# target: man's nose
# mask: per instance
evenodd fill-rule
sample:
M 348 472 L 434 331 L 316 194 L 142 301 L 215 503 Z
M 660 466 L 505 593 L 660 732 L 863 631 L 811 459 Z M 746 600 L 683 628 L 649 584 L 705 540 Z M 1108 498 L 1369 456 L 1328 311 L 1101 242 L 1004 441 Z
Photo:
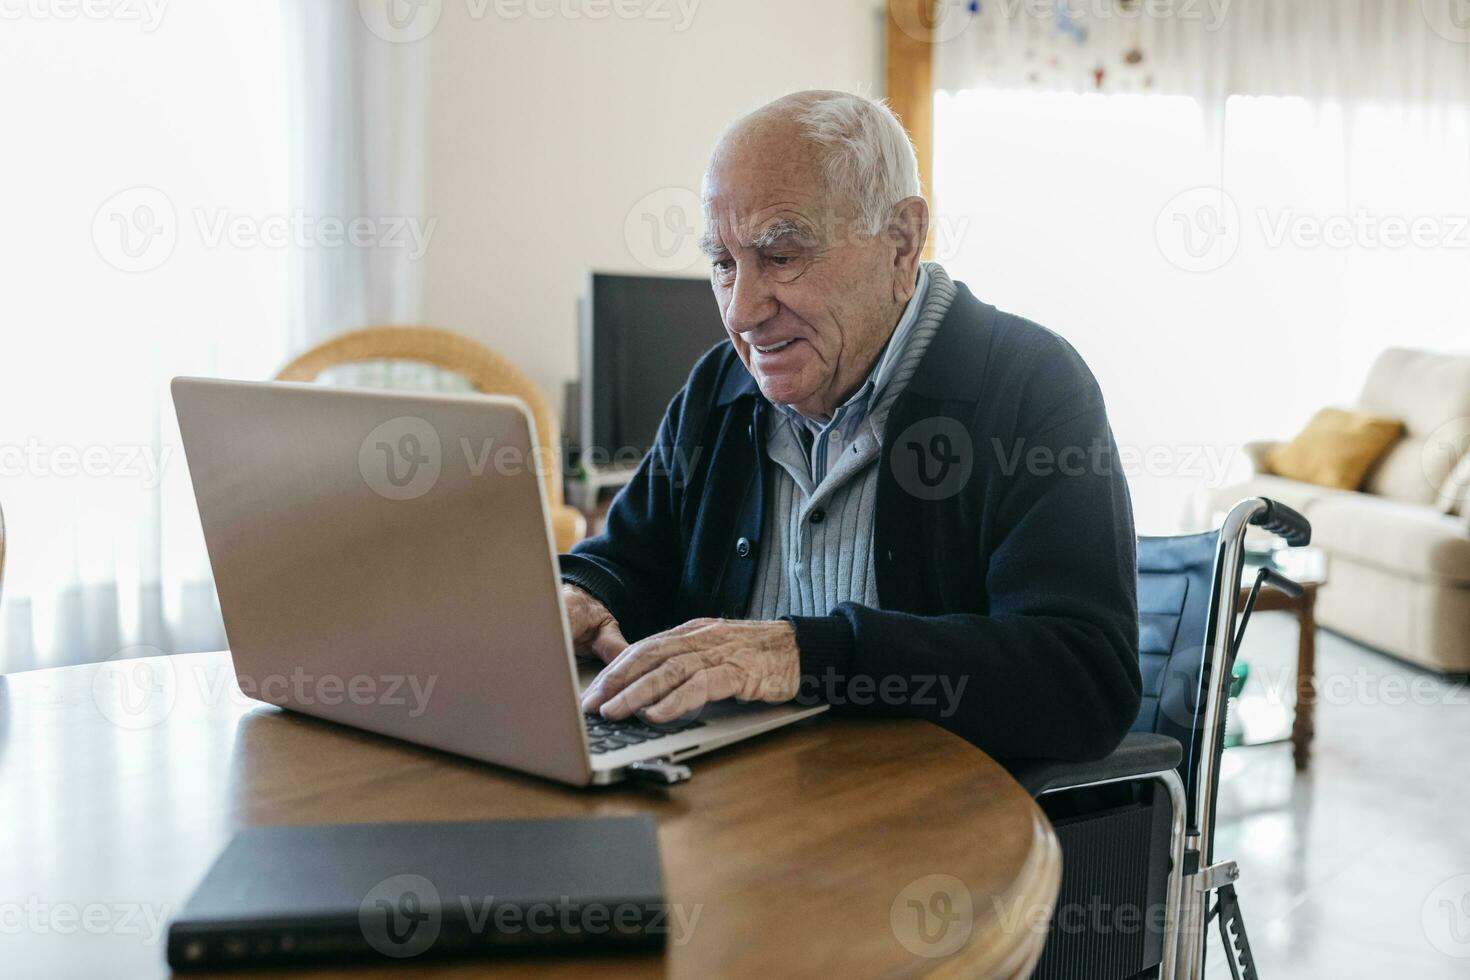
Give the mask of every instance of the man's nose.
M 737 268 L 737 273 L 726 315 L 726 324 L 729 329 L 738 333 L 753 330 L 774 316 L 780 307 L 769 287 L 766 277 L 757 269 Z

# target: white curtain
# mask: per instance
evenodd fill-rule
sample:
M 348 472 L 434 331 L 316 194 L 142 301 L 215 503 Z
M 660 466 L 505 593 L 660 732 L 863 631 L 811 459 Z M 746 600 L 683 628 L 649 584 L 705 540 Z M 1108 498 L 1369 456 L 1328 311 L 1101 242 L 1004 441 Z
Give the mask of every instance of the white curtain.
M 8 233 L 0 237 L 0 267 L 7 271 L 0 297 L 0 497 L 8 532 L 0 622 L 0 673 L 131 655 L 222 648 L 226 644 L 167 385 L 178 374 L 265 379 L 307 344 L 349 326 L 416 320 L 419 260 L 427 241 L 418 207 L 427 43 L 392 44 L 367 32 L 355 1 L 242 5 L 199 0 L 185 5 L 108 5 L 63 17 L 34 4 L 0 33 L 0 128 L 8 137 L 0 196 Z M 364 219 L 362 245 L 350 241 L 352 219 Z
M 293 348 L 302 349 L 342 331 L 372 325 L 417 323 L 421 306 L 421 263 L 438 221 L 423 215 L 423 176 L 427 123 L 430 38 L 386 29 L 386 17 L 399 0 L 335 0 L 329 3 L 283 0 L 293 193 L 299 206 L 309 215 L 364 219 L 365 247 L 297 249 L 291 272 L 290 320 Z
M 1168 533 L 1209 523 L 1208 492 L 1249 472 L 1240 445 L 1251 438 L 1290 436 L 1322 405 L 1353 403 L 1373 356 L 1389 345 L 1470 351 L 1470 20 L 1457 38 L 1453 11 L 1401 0 L 1234 0 L 1219 21 L 1107 16 L 1109 0 L 1089 0 L 1067 24 L 1005 15 L 1003 3 L 986 3 L 968 22 L 954 21 L 937 51 L 935 187 L 939 257 L 984 298 L 1057 329 L 1078 347 L 1101 379 L 1129 472 L 1142 532 Z M 1207 3 L 1174 5 L 1208 14 Z
M 0 618 L 0 672 L 102 659 L 142 647 L 168 650 L 223 646 L 223 637 L 168 395 L 169 378 L 182 373 L 257 377 L 270 373 L 283 354 L 286 265 L 281 250 L 233 246 L 218 233 L 231 223 L 285 213 L 288 204 L 281 27 L 275 9 L 214 2 L 160 7 L 161 19 L 133 21 L 88 17 L 49 21 L 39 7 L 0 30 L 0 128 L 6 135 L 0 268 L 7 270 L 0 303 L 0 504 L 5 508 L 9 541 Z
M 1230 95 L 1298 96 L 1311 99 L 1410 99 L 1444 106 L 1470 95 L 1470 7 L 1461 0 L 987 0 L 981 3 L 941 0 L 936 36 L 936 88 L 951 91 L 985 88 L 1191 96 L 1215 109 Z

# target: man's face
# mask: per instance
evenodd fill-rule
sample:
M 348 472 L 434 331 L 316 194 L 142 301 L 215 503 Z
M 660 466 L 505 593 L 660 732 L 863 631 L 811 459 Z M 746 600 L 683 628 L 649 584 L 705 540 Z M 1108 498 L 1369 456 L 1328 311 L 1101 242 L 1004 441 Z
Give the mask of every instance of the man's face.
M 706 249 L 712 262 L 712 287 L 733 345 L 765 396 L 773 402 L 789 405 L 808 417 L 826 419 L 865 378 L 908 299 L 895 293 L 894 246 L 860 233 L 851 202 L 831 199 L 814 149 L 789 126 L 769 124 L 718 149 L 705 182 Z

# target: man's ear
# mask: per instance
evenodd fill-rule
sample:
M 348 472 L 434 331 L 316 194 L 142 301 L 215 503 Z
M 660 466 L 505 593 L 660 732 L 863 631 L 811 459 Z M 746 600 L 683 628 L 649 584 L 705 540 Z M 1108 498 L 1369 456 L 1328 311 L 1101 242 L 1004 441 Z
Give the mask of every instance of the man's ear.
M 901 201 L 892 211 L 887 230 L 889 242 L 895 249 L 893 261 L 894 289 L 895 300 L 907 302 L 912 296 L 929 229 L 929 206 L 922 197 L 914 196 Z

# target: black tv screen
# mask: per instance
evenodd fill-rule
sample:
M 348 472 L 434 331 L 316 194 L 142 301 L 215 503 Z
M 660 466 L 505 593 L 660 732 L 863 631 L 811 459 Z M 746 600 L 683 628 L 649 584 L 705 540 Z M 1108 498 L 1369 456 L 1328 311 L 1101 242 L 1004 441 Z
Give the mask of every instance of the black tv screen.
M 583 318 L 581 459 L 599 469 L 634 468 L 653 443 L 669 402 L 683 386 L 696 361 L 713 346 L 727 339 L 709 279 L 616 275 L 593 272 Z

